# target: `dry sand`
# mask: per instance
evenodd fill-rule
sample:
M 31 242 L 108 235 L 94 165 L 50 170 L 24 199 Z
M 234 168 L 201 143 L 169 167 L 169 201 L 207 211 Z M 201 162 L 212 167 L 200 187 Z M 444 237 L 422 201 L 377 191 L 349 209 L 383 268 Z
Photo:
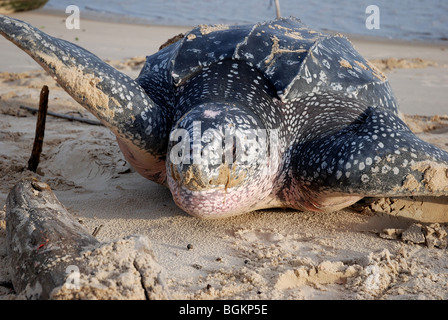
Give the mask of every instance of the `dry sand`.
M 184 213 L 173 203 L 169 190 L 139 176 L 124 160 L 112 135 L 106 128 L 48 117 L 43 154 L 36 177 L 50 185 L 63 205 L 91 231 L 102 225 L 97 238 L 103 242 L 136 234 L 148 236 L 157 259 L 163 270 L 173 299 L 448 299 L 448 258 L 446 246 L 446 224 L 448 220 L 448 198 L 392 199 L 368 199 L 352 208 L 331 213 L 315 213 L 290 210 L 265 210 L 221 220 L 200 220 Z M 31 151 L 36 121 L 35 116 L 19 106 L 37 107 L 40 89 L 45 83 L 50 89 L 49 110 L 94 119 L 69 96 L 32 60 L 8 41 L 0 39 L 0 255 L 0 299 L 19 299 L 24 296 L 12 291 L 5 240 L 4 204 L 9 191 L 20 178 L 31 175 L 25 168 Z M 447 48 L 435 45 L 396 43 L 352 38 L 355 48 L 387 73 L 408 124 L 422 138 L 448 151 L 448 61 Z M 115 24 L 81 20 L 81 30 L 66 30 L 63 18 L 36 12 L 13 15 L 41 28 L 48 33 L 79 44 L 134 77 L 138 74 L 144 56 L 153 53 L 169 38 L 190 28 Z

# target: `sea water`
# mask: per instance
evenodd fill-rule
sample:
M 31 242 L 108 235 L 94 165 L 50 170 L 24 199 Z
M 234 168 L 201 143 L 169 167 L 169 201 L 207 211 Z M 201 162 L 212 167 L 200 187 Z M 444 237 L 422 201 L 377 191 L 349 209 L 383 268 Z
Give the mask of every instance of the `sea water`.
M 439 42 L 448 43 L 448 1 L 444 0 L 328 0 L 279 0 L 280 6 L 280 12 L 283 17 L 295 16 L 314 29 L 322 31 L 328 30 L 353 35 L 360 35 L 402 40 Z M 114 20 L 118 22 L 184 26 L 195 26 L 201 24 L 249 24 L 276 18 L 276 12 L 274 0 L 145 0 L 50 0 L 45 7 L 54 10 L 58 10 L 65 14 L 65 8 L 69 5 L 75 4 L 79 7 L 81 17 Z M 376 28 L 367 27 L 366 21 L 374 13 Z M 371 5 L 378 7 L 378 12 L 370 11 L 366 13 L 366 8 Z

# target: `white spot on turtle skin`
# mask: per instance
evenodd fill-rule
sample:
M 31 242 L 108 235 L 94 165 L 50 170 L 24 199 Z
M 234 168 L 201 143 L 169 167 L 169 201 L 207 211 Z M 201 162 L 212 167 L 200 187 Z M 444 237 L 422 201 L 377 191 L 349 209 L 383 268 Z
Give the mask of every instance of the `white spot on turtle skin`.
M 391 167 L 387 165 L 384 165 L 382 168 L 382 173 L 385 174 L 391 170 Z
M 359 166 L 359 170 L 364 170 L 365 168 L 365 166 L 364 162 L 360 162 Z
M 151 125 L 148 125 L 145 130 L 145 134 L 148 135 L 150 135 L 152 131 L 152 129 L 153 129 Z
M 399 169 L 396 167 L 393 168 L 393 172 L 396 176 L 399 172 Z
M 319 80 L 325 83 L 327 80 L 327 76 L 323 70 L 321 70 L 319 74 Z
M 406 167 L 408 165 L 408 161 L 409 160 L 405 159 L 403 161 L 402 167 Z
M 312 82 L 312 76 L 310 72 L 309 71 L 308 67 L 305 64 L 305 79 L 307 83 L 308 84 Z
M 324 161 L 321 163 L 321 168 L 324 169 L 326 168 L 328 164 Z
M 387 161 L 390 162 L 395 163 L 395 157 L 391 155 L 387 155 L 386 158 Z
M 364 183 L 367 183 L 370 179 L 368 175 L 367 174 L 363 174 L 361 177 L 361 181 Z
M 333 90 L 338 91 L 342 90 L 343 88 L 341 84 L 339 83 L 331 83 L 330 86 L 331 86 Z
M 336 173 L 336 179 L 339 180 L 341 178 L 342 174 L 342 173 L 339 169 Z

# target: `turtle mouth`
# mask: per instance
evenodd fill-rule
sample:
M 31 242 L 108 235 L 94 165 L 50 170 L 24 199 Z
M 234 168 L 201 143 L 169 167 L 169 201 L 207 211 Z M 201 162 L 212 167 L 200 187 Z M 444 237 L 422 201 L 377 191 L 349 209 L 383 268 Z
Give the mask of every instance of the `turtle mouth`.
M 173 176 L 169 175 L 167 177 L 168 185 L 176 205 L 189 214 L 195 217 L 205 219 L 219 219 L 237 215 L 263 208 L 260 204 L 260 199 L 264 199 L 272 193 L 272 181 L 266 181 L 262 183 L 258 183 L 255 181 L 247 181 L 236 186 L 229 187 L 225 184 L 213 185 L 208 188 L 204 188 L 192 189 L 190 185 L 185 186 L 178 183 Z
M 195 217 L 208 219 L 223 218 L 240 214 L 258 209 L 264 205 L 261 200 L 267 198 L 272 192 L 275 176 L 261 176 L 262 174 L 258 167 L 245 167 L 241 164 L 236 163 L 230 164 L 225 163 L 217 166 L 211 166 L 195 164 L 185 165 L 177 165 L 170 162 L 167 166 L 167 182 L 176 204 L 187 213 Z

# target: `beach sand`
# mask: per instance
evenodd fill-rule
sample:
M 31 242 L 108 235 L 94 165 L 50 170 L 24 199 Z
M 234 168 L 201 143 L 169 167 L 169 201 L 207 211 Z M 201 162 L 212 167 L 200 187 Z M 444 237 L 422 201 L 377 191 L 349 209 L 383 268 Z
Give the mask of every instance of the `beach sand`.
M 330 213 L 301 212 L 296 210 L 264 210 L 220 220 L 201 220 L 187 215 L 174 204 L 169 190 L 139 176 L 125 161 L 112 134 L 104 127 L 69 121 L 48 116 L 43 151 L 36 178 L 49 184 L 62 204 L 91 232 L 101 226 L 96 238 L 101 241 L 109 241 L 136 234 L 146 236 L 150 239 L 157 261 L 161 264 L 172 299 L 448 299 L 448 258 L 446 246 L 446 228 L 448 221 L 448 197 L 408 199 L 368 199 L 348 209 Z M 12 290 L 8 255 L 6 250 L 5 211 L 4 205 L 9 191 L 21 178 L 33 175 L 26 168 L 33 144 L 36 116 L 19 106 L 38 107 L 39 93 L 44 84 L 50 88 L 49 111 L 95 119 L 66 93 L 30 57 L 1 37 L 0 46 L 0 299 L 22 299 L 23 295 Z M 423 139 L 448 151 L 448 46 L 405 43 L 350 37 L 358 51 L 387 74 L 407 123 Z M 41 28 L 44 32 L 74 42 L 99 56 L 132 77 L 137 77 L 145 56 L 153 53 L 168 39 L 191 28 L 184 27 L 145 26 L 81 20 L 81 30 L 66 30 L 64 16 L 50 15 L 39 9 L 38 11 L 12 15 Z

